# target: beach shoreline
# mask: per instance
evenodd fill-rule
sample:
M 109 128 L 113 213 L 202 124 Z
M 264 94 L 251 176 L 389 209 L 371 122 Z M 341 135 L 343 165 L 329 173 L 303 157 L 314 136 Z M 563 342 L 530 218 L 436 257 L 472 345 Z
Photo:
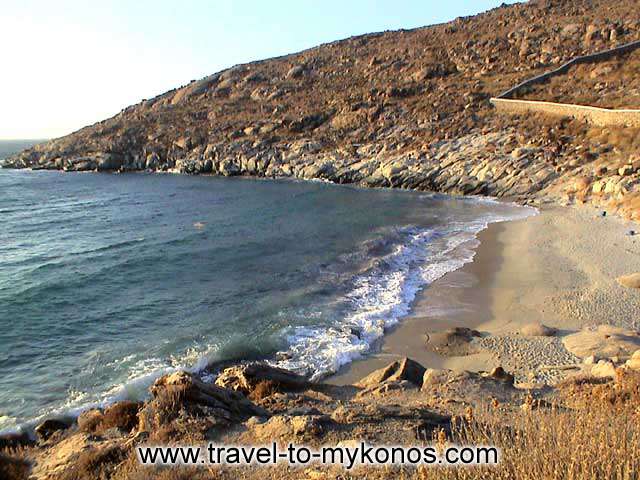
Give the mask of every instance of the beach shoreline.
M 579 359 L 566 350 L 562 342 L 563 337 L 584 327 L 606 324 L 627 328 L 639 328 L 632 312 L 640 311 L 640 295 L 619 285 L 615 277 L 640 269 L 640 235 L 629 235 L 634 223 L 603 215 L 601 210 L 584 206 L 543 208 L 538 215 L 525 219 L 491 224 L 478 235 L 479 243 L 473 261 L 439 279 L 421 291 L 412 305 L 411 313 L 386 333 L 370 355 L 354 361 L 326 380 L 339 386 L 350 384 L 395 360 L 408 356 L 428 368 L 462 371 L 488 371 L 499 366 L 514 374 L 518 382 L 555 383 L 579 367 Z M 434 352 L 434 340 L 457 327 L 467 328 L 481 333 L 463 353 L 442 349 Z M 522 328 L 533 323 L 557 329 L 557 334 L 549 337 L 522 335 Z

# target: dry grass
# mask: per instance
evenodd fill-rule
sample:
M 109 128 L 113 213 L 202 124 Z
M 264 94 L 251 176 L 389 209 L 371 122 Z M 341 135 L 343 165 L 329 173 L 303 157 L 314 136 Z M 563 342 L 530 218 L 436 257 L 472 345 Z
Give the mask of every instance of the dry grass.
M 468 467 L 452 468 L 428 467 L 416 469 L 391 467 L 348 472 L 332 467 L 327 478 L 365 478 L 375 479 L 392 478 L 448 480 L 497 479 L 521 480 L 562 479 L 572 480 L 601 479 L 631 480 L 640 476 L 640 375 L 621 375 L 615 383 L 603 384 L 587 380 L 568 382 L 560 387 L 559 401 L 571 407 L 565 408 L 538 402 L 539 408 L 529 412 L 508 410 L 498 404 L 476 412 L 469 411 L 466 420 L 455 422 L 450 440 L 440 436 L 439 445 L 444 446 L 446 442 L 461 445 L 495 445 L 501 448 L 500 465 L 495 467 Z M 158 478 L 170 480 L 217 478 L 300 478 L 304 471 L 286 468 L 245 470 L 211 471 L 204 469 L 142 469 L 131 463 L 126 477 L 143 480 Z
M 511 421 L 511 428 L 504 429 L 504 419 L 498 414 L 492 415 L 483 422 L 474 422 L 454 433 L 454 442 L 461 444 L 494 444 L 502 449 L 501 462 L 498 468 L 474 468 L 438 469 L 436 476 L 427 474 L 426 478 L 453 479 L 500 478 L 507 479 L 627 479 L 636 478 L 640 468 L 638 453 L 640 438 L 639 416 L 629 414 L 613 415 L 601 406 L 569 413 L 556 410 L 521 415 Z
M 477 479 L 486 478 L 532 480 L 537 479 L 609 479 L 628 480 L 640 477 L 640 374 L 631 374 L 620 374 L 617 381 L 605 384 L 590 381 L 568 382 L 560 387 L 562 401 L 573 408 L 568 409 L 553 407 L 508 417 L 498 409 L 478 413 L 478 418 L 468 423 L 459 423 L 453 430 L 453 443 L 496 445 L 502 449 L 500 465 L 496 468 L 422 469 L 419 478 L 448 479 Z
M 599 479 L 628 480 L 640 478 L 640 373 L 619 371 L 616 380 L 612 382 L 583 377 L 559 384 L 553 401 L 528 401 L 530 408 L 525 410 L 494 402 L 474 411 L 469 409 L 463 418 L 458 418 L 453 424 L 449 438 L 442 432 L 435 432 L 433 442 L 442 447 L 450 444 L 465 445 L 493 445 L 501 449 L 500 465 L 490 467 L 461 467 L 457 468 L 435 467 L 407 468 L 391 467 L 345 470 L 339 467 L 330 468 L 314 465 L 308 469 L 293 468 L 282 465 L 275 468 L 218 469 L 214 468 L 157 468 L 143 467 L 138 464 L 134 449 L 115 445 L 83 452 L 64 478 L 88 478 L 120 480 L 170 480 L 223 478 L 228 479 L 244 478 L 257 480 L 310 478 L 373 479 L 397 478 L 401 479 L 468 480 L 478 479 L 531 480 L 559 479 L 576 480 Z M 165 444 L 201 444 L 205 442 L 191 426 L 184 424 Z M 170 411 L 174 410 L 173 398 L 166 398 L 162 404 Z M 5 478 L 22 478 L 5 474 Z M 180 416 L 171 423 L 181 422 Z
M 28 477 L 30 469 L 29 463 L 24 459 L 12 457 L 2 454 L 0 454 L 0 478 L 4 480 L 26 480 Z

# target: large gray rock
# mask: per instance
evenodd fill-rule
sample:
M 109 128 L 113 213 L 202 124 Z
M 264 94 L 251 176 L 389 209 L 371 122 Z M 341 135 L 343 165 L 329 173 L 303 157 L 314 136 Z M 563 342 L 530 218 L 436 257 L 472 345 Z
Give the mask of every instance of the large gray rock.
M 119 169 L 122 165 L 122 157 L 118 155 L 109 153 L 97 154 L 95 159 L 97 171 L 110 171 Z
M 422 387 L 423 377 L 426 369 L 418 363 L 406 357 L 399 360 L 395 361 L 385 367 L 373 372 L 356 383 L 355 386 L 362 388 L 371 388 L 387 382 L 392 382 L 407 381 L 418 387 Z

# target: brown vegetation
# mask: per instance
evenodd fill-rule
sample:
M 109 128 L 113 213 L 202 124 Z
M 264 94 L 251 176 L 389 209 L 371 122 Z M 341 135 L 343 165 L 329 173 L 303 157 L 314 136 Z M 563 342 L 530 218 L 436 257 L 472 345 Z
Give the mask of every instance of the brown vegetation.
M 264 420 L 227 423 L 223 428 L 209 429 L 218 411 L 204 409 L 203 398 L 167 396 L 158 387 L 152 403 L 160 398 L 165 413 L 151 432 L 143 425 L 129 434 L 111 432 L 107 437 L 87 437 L 72 428 L 61 441 L 6 452 L 0 463 L 0 472 L 11 480 L 25 478 L 29 461 L 43 465 L 55 458 L 67 458 L 44 470 L 36 468 L 36 477 L 53 480 L 90 479 L 130 480 L 235 479 L 361 478 L 450 479 L 596 479 L 635 479 L 640 471 L 640 372 L 627 368 L 619 368 L 615 379 L 596 379 L 585 375 L 569 378 L 554 389 L 530 390 L 516 388 L 490 374 L 459 373 L 426 371 L 424 385 L 420 388 L 409 380 L 415 370 L 401 369 L 392 364 L 369 378 L 368 385 L 379 379 L 377 388 L 362 388 L 354 398 L 353 387 L 316 386 L 295 393 L 287 388 L 272 392 L 267 369 L 261 368 L 268 378 L 254 386 L 257 392 L 248 393 L 272 412 Z M 374 444 L 434 445 L 441 449 L 448 445 L 493 445 L 502 449 L 498 466 L 448 468 L 440 467 L 357 467 L 353 470 L 315 465 L 304 467 L 184 467 L 160 468 L 139 466 L 135 445 L 203 445 L 207 442 L 255 445 L 274 440 L 314 446 L 337 444 L 363 438 Z M 385 375 L 390 369 L 399 373 L 396 377 Z M 77 451 L 68 451 L 70 445 L 76 445 Z M 236 373 L 242 368 L 232 367 L 232 372 Z M 446 410 L 454 416 L 440 414 Z

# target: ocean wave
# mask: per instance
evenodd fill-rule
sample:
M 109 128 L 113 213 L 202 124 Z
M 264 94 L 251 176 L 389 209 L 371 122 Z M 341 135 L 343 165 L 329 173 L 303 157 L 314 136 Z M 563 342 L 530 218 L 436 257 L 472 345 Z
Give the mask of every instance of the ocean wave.
M 396 324 L 410 312 L 410 308 L 418 292 L 436 280 L 472 261 L 478 244 L 477 235 L 491 223 L 525 218 L 536 213 L 535 209 L 501 203 L 501 208 L 469 221 L 450 221 L 444 227 L 423 228 L 414 226 L 386 229 L 374 238 L 363 243 L 357 251 L 339 257 L 337 263 L 326 266 L 325 273 L 334 277 L 328 282 L 334 286 L 339 282 L 340 301 L 345 307 L 338 319 L 328 326 L 318 314 L 317 324 L 290 326 L 274 334 L 270 345 L 261 351 L 247 351 L 246 338 L 231 339 L 227 345 L 205 342 L 177 356 L 144 358 L 125 357 L 114 361 L 113 368 L 126 367 L 128 374 L 125 380 L 107 387 L 98 392 L 71 392 L 65 404 L 43 411 L 39 417 L 22 426 L 27 428 L 42 419 L 54 416 L 75 416 L 85 409 L 105 405 L 124 399 L 140 400 L 148 397 L 148 387 L 160 376 L 183 368 L 207 376 L 207 367 L 217 361 L 249 357 L 256 358 L 277 344 L 276 339 L 283 339 L 287 346 L 277 353 L 270 362 L 275 365 L 309 375 L 314 380 L 318 380 L 337 371 L 346 364 L 369 353 L 388 328 Z M 136 239 L 107 246 L 107 249 L 125 247 Z M 15 423 L 15 419 L 0 417 L 0 426 Z M 494 203 L 487 199 L 465 199 L 460 201 Z M 315 323 L 313 315 L 309 314 L 308 319 Z
M 469 223 L 453 222 L 446 228 L 438 230 L 413 228 L 405 230 L 408 234 L 406 242 L 395 245 L 391 252 L 376 261 L 372 267 L 354 279 L 352 288 L 345 296 L 350 305 L 350 312 L 333 326 L 297 326 L 288 328 L 283 332 L 289 344 L 288 349 L 277 353 L 279 360 L 271 361 L 274 365 L 310 376 L 312 380 L 319 380 L 338 371 L 341 367 L 369 353 L 373 344 L 383 336 L 386 330 L 410 312 L 411 305 L 419 291 L 445 274 L 456 270 L 473 260 L 478 244 L 477 235 L 491 223 L 521 219 L 536 214 L 536 209 L 519 207 L 508 214 L 491 213 Z M 395 242 L 397 236 L 385 239 L 379 239 L 366 249 Z

